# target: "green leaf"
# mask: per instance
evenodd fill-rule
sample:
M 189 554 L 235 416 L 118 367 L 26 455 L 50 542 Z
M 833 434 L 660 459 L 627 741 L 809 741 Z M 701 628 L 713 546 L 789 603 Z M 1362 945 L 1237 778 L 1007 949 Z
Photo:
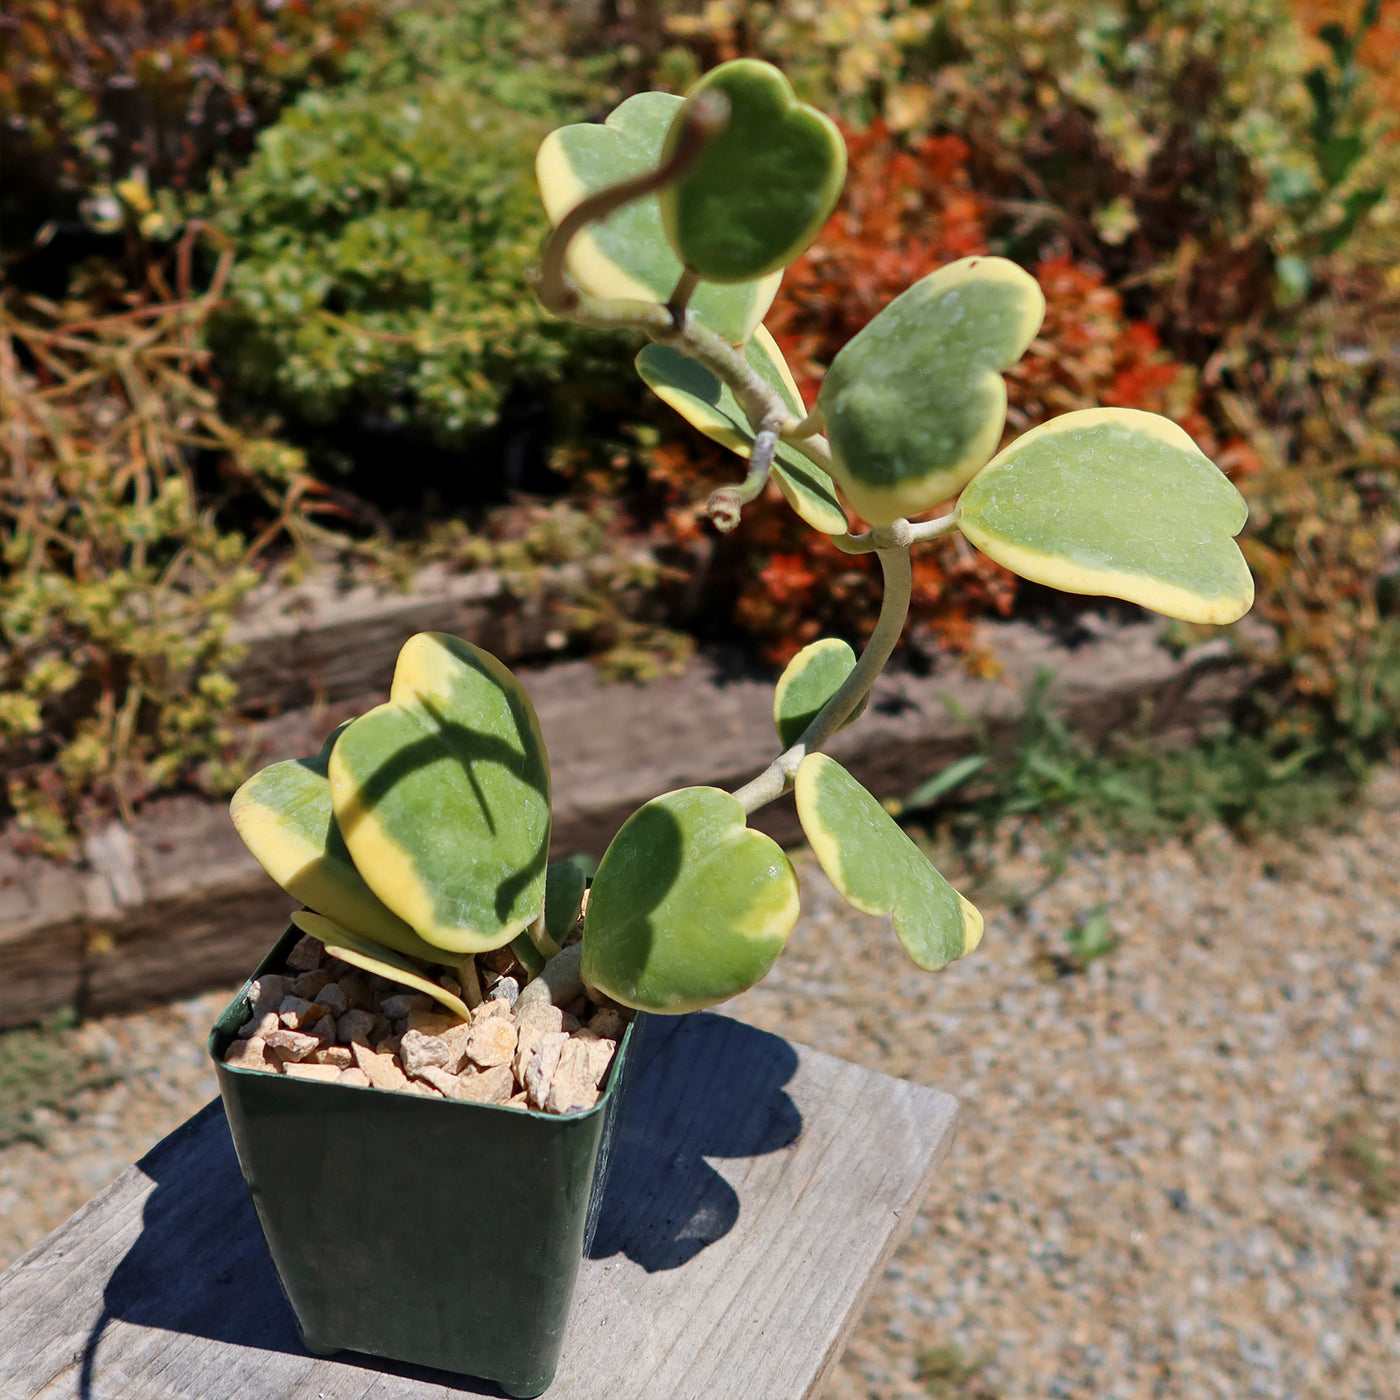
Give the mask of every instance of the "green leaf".
M 545 931 L 556 945 L 562 946 L 579 915 L 587 882 L 583 866 L 575 860 L 566 860 L 548 865 L 546 874 Z
M 328 774 L 335 817 L 353 861 L 374 893 L 429 943 L 455 953 L 486 951 L 506 944 L 529 925 L 542 907 L 550 826 L 550 786 L 548 764 L 534 711 L 520 683 L 496 658 L 464 641 L 437 632 L 413 636 L 400 652 L 388 701 L 351 723 L 332 750 Z
M 845 178 L 846 152 L 840 132 L 829 118 L 797 100 L 784 75 L 772 65 L 753 59 L 740 59 L 717 66 L 691 88 L 667 135 L 664 153 L 669 158 L 694 105 L 715 93 L 728 100 L 728 119 L 685 174 L 659 194 L 665 232 L 681 261 L 711 282 L 734 283 L 780 271 L 807 249 L 834 208 Z
M 450 962 L 456 961 L 427 943 L 374 894 L 355 867 L 334 819 L 327 770 L 329 755 L 344 726 L 331 735 L 318 756 L 275 763 L 254 775 L 236 791 L 229 806 L 233 822 L 248 848 L 272 878 L 298 900 L 346 928 L 412 956 Z
M 840 765 L 823 753 L 804 757 L 796 775 L 795 794 L 800 821 L 821 866 L 832 883 L 848 902 L 865 913 L 891 915 L 896 935 L 916 966 L 933 972 L 976 949 L 983 933 L 982 915 L 949 884 L 874 797 Z
M 782 849 L 766 835 L 747 829 L 743 807 L 732 795 L 715 788 L 693 787 L 668 793 L 645 804 L 629 818 L 607 849 L 594 880 L 585 917 L 582 971 L 585 982 L 628 1007 L 673 1015 L 715 1004 L 737 994 L 765 975 L 783 947 L 800 911 L 796 877 Z
M 588 195 L 658 166 L 667 130 L 683 100 L 674 94 L 640 93 L 620 105 L 603 124 L 581 123 L 557 129 L 544 140 L 536 157 L 536 174 L 547 215 L 555 226 Z M 665 304 L 684 270 L 667 240 L 656 196 L 649 196 L 623 207 L 605 220 L 582 231 L 571 243 L 567 257 L 567 269 L 584 293 L 607 299 L 631 299 Z M 689 304 L 696 321 L 735 345 L 747 341 L 771 304 L 782 276 L 776 275 L 725 286 L 711 284 L 698 287 Z
M 824 638 L 807 645 L 789 662 L 775 688 L 773 716 L 779 739 L 785 749 L 795 743 L 824 706 L 839 689 L 856 666 L 856 656 L 849 644 L 840 639 Z M 843 728 L 852 723 L 864 712 L 868 701 L 867 694 L 843 724 Z
M 971 257 L 955 262 L 920 280 L 887 305 L 835 356 L 818 396 L 832 450 L 835 479 L 853 508 L 872 526 L 923 513 L 955 495 L 995 452 L 1005 420 L 1007 394 L 1001 372 L 1017 362 L 1039 329 L 1046 303 L 1037 282 L 1011 261 L 993 257 Z
M 903 808 L 909 810 L 929 806 L 982 770 L 991 761 L 987 754 L 969 754 L 955 761 L 915 789 L 904 801 Z
M 299 911 L 291 917 L 295 926 L 323 943 L 328 954 L 363 970 L 427 994 L 464 1021 L 470 1019 L 470 1011 L 462 1000 L 439 985 L 396 951 L 341 927 L 321 915 L 308 911 Z
M 1002 451 L 964 491 L 958 509 L 962 531 L 981 551 L 1017 574 L 1067 592 L 1116 596 L 1188 622 L 1224 624 L 1239 619 L 1253 604 L 1253 582 L 1234 538 L 1248 517 L 1244 499 L 1179 426 L 1159 415 L 1124 408 L 1074 411 L 1034 428 Z
M 729 387 L 702 365 L 669 346 L 651 343 L 636 356 L 636 366 L 643 381 L 694 427 L 744 458 L 750 457 L 754 438 L 746 416 Z M 777 445 L 772 471 L 773 479 L 799 517 L 824 534 L 845 535 L 849 524 L 829 476 L 795 448 L 782 442 Z M 783 355 L 765 327 L 759 325 L 745 350 L 749 366 L 782 397 L 795 417 L 804 418 L 807 412 Z

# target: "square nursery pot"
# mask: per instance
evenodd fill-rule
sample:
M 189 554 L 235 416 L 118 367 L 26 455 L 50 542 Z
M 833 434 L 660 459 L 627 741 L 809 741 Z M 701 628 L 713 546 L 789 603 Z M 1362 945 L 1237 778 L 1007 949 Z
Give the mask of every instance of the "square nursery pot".
M 509 1396 L 538 1396 L 553 1379 L 579 1265 L 596 1223 L 631 1048 L 640 1033 L 639 1016 L 626 1030 L 597 1106 L 569 1117 L 294 1078 L 226 1066 L 221 1058 L 249 1013 L 247 984 L 217 1020 L 208 1039 L 237 1156 L 282 1286 L 307 1349 L 321 1355 L 345 1349 L 495 1381 Z M 262 961 L 254 977 L 280 967 L 301 932 L 292 927 Z

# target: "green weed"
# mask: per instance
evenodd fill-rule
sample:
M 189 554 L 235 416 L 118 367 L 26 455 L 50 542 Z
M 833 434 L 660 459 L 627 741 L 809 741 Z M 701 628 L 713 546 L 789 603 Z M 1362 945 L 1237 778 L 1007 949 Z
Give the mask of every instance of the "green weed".
M 104 1057 L 83 1052 L 76 1041 L 72 1012 L 60 1012 L 43 1025 L 22 1027 L 0 1032 L 0 1149 L 23 1140 L 46 1146 L 45 1132 L 36 1120 L 39 1108 L 67 1112 L 74 1096 L 82 1090 L 104 1087 L 115 1082 L 119 1076 Z

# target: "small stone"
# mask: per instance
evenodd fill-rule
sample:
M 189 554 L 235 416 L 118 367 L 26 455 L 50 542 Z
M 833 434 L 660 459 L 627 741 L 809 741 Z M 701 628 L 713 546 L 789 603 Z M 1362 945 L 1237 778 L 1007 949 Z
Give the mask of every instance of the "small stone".
M 235 1040 L 229 1047 L 224 1056 L 224 1062 L 228 1065 L 249 1070 L 276 1072 L 276 1066 L 268 1062 L 265 1052 L 265 1041 L 260 1035 L 246 1040 Z
M 627 1023 L 619 1012 L 610 1008 L 598 1009 L 588 1023 L 588 1029 L 598 1036 L 615 1041 L 620 1039 L 625 1032 Z
M 407 1092 L 429 1097 L 442 1097 L 441 1092 L 429 1084 L 421 1080 L 405 1079 L 402 1089 Z
M 558 1064 L 552 1076 L 543 1105 L 546 1111 L 555 1114 L 573 1113 L 593 1107 L 600 1097 L 597 1083 L 591 1077 L 588 1043 L 571 1039 L 562 1048 Z M 591 1043 L 598 1045 L 611 1043 L 599 1040 Z
M 557 1032 L 563 1028 L 563 1014 L 559 1008 L 548 1002 L 532 1002 L 517 1011 L 516 1016 L 522 1030 L 526 1027 L 538 1027 L 541 1032 Z
M 283 1072 L 289 1076 L 334 1083 L 340 1079 L 342 1071 L 334 1065 L 324 1065 L 311 1062 L 294 1062 L 290 1061 L 283 1064 Z
M 289 952 L 286 959 L 287 966 L 298 972 L 308 971 L 320 967 L 324 960 L 324 949 L 321 941 L 309 935 L 304 935 Z
M 345 997 L 348 1009 L 373 1009 L 376 997 L 368 976 L 358 971 L 353 971 L 337 978 L 337 983 Z
M 264 1037 L 271 1031 L 281 1027 L 281 1021 L 275 1010 L 261 1011 L 255 1009 L 239 1030 L 238 1035 L 240 1039 L 248 1039 L 254 1037 Z
M 299 1062 L 304 1060 L 318 1048 L 320 1043 L 314 1036 L 288 1028 L 280 1028 L 269 1033 L 265 1038 L 266 1049 L 274 1060 L 284 1065 L 290 1062 Z
M 421 993 L 398 993 L 384 998 L 380 1007 L 381 1013 L 393 1020 L 407 1019 L 414 1011 L 427 1011 L 438 1005 L 433 998 Z
M 342 1014 L 336 1021 L 337 1038 L 341 1043 L 352 1044 L 359 1042 L 367 1044 L 371 1043 L 376 1021 L 376 1017 L 366 1010 L 351 1010 Z
M 388 1090 L 403 1089 L 409 1082 L 392 1054 L 377 1053 L 357 1041 L 350 1048 L 358 1068 L 366 1075 L 369 1083 L 376 1088 Z
M 459 1082 L 458 1076 L 439 1066 L 427 1065 L 418 1072 L 418 1077 L 424 1082 L 436 1089 L 446 1097 L 458 1098 L 457 1089 Z
M 265 974 L 250 984 L 249 991 L 250 999 L 259 1011 L 275 1012 L 282 1001 L 290 993 L 289 979 L 279 974 Z
M 290 995 L 283 1000 L 278 1009 L 280 1019 L 283 1025 L 292 1029 L 303 1029 L 310 1020 L 319 1019 L 319 1012 L 314 1017 L 311 1013 L 314 1003 L 304 998 Z
M 408 1015 L 406 1030 L 431 1035 L 440 1035 L 461 1024 L 460 1019 L 454 1015 L 440 1011 L 435 1012 L 431 1011 L 414 1011 Z M 433 1001 L 434 1006 L 439 1005 Z
M 594 1086 L 599 1085 L 606 1074 L 617 1048 L 615 1041 L 597 1035 L 590 1030 L 581 1030 L 571 1041 L 571 1047 L 582 1047 L 582 1062 L 586 1067 L 586 1075 Z
M 513 1007 L 520 994 L 520 983 L 515 976 L 502 976 L 492 986 L 489 993 L 489 1001 L 502 1001 L 509 1007 Z
M 398 1035 L 386 1035 L 370 1042 L 378 1053 L 396 1057 L 401 1047 L 402 1037 Z
M 327 1043 L 335 1042 L 337 1035 L 337 1025 L 334 1017 L 325 1011 L 318 1020 L 306 1028 L 308 1032 L 315 1035 L 320 1040 Z M 313 1004 L 313 1010 L 321 1009 L 317 1004 Z
M 509 1017 L 512 1013 L 512 1004 L 507 1002 L 503 999 L 488 999 L 479 1004 L 472 1014 L 473 1024 L 494 1017 Z
M 399 1052 L 399 1057 L 405 1071 L 412 1076 L 422 1077 L 425 1069 L 432 1068 L 444 1069 L 453 1057 L 451 1047 L 440 1037 L 409 1029 L 403 1036 Z
M 456 1088 L 451 1097 L 464 1101 L 491 1104 L 505 1104 L 515 1091 L 514 1077 L 508 1065 L 501 1065 L 480 1071 L 466 1071 L 455 1077 Z
M 354 1062 L 352 1051 L 347 1046 L 322 1044 L 309 1058 L 317 1063 L 334 1065 L 342 1070 L 351 1067 Z
M 337 1083 L 352 1087 L 371 1087 L 371 1081 L 365 1072 L 355 1066 L 341 1070 Z
M 568 1043 L 569 1036 L 562 1031 L 543 1034 L 539 1039 L 525 1067 L 524 1084 L 531 1105 L 538 1108 L 544 1108 L 549 1093 L 550 1083 L 558 1067 L 563 1047 Z
M 522 1091 L 515 1094 L 507 1100 L 505 1106 L 522 1109 L 528 1109 L 529 1106 L 526 1092 Z
M 511 1018 L 497 1016 L 487 1018 L 473 1025 L 468 1036 L 465 1049 L 466 1056 L 479 1068 L 486 1069 L 510 1065 L 516 1050 L 518 1037 L 516 1025 Z
M 581 1023 L 576 1016 L 568 1012 L 562 1013 L 562 1028 L 567 1034 L 572 1034 L 581 1029 Z
M 290 994 L 316 1001 L 320 992 L 332 979 L 328 971 L 319 967 L 302 973 L 292 980 L 288 990 Z
M 329 982 L 317 992 L 315 998 L 316 1004 L 320 1005 L 326 1012 L 337 1017 L 349 1009 L 349 1001 L 340 984 L 336 982 Z

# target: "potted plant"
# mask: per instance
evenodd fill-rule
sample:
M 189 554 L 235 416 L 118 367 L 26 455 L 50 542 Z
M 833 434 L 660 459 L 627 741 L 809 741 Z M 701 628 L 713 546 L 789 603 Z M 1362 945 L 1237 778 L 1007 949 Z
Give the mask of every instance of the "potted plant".
M 502 663 L 465 641 L 430 633 L 407 640 L 386 702 L 335 731 L 319 756 L 266 768 L 235 795 L 232 816 L 255 856 L 306 907 L 211 1036 L 237 1149 L 281 1276 L 309 1347 L 351 1348 L 492 1378 L 514 1395 L 538 1394 L 550 1380 L 637 1011 L 670 1016 L 725 1001 L 767 973 L 799 916 L 798 880 L 784 852 L 747 818 L 790 791 L 820 866 L 855 908 L 886 917 L 916 966 L 933 972 L 977 947 L 983 919 L 823 745 L 858 713 L 903 630 L 910 596 L 910 549 L 955 531 L 1016 574 L 1071 592 L 1111 595 L 1193 622 L 1228 623 L 1248 611 L 1253 585 L 1235 541 L 1247 513 L 1239 493 L 1176 424 L 1148 413 L 1111 409 L 1066 413 L 998 449 L 1007 409 L 1003 378 L 1039 330 L 1045 301 L 1031 276 L 1000 257 L 969 257 L 915 282 L 839 351 L 809 409 L 762 322 L 784 268 L 810 243 L 833 208 L 844 178 L 845 150 L 835 125 L 799 101 L 773 66 L 742 59 L 710 71 L 685 98 L 651 92 L 628 99 L 603 123 L 563 127 L 542 144 L 536 168 L 553 229 L 536 283 L 545 307 L 587 325 L 634 330 L 649 341 L 636 360 L 642 379 L 695 426 L 749 460 L 743 481 L 712 494 L 707 512 L 725 530 L 772 479 L 802 519 L 846 553 L 875 552 L 886 582 L 879 620 L 861 656 L 835 638 L 804 647 L 780 677 L 773 700 L 778 754 L 735 793 L 701 786 L 659 795 L 630 816 L 608 848 L 588 891 L 578 866 L 549 862 L 550 770 L 528 695 Z M 911 524 L 956 497 L 951 511 Z M 847 506 L 869 525 L 852 531 Z

